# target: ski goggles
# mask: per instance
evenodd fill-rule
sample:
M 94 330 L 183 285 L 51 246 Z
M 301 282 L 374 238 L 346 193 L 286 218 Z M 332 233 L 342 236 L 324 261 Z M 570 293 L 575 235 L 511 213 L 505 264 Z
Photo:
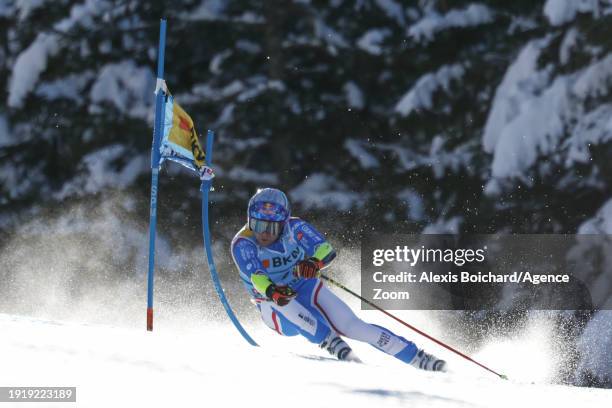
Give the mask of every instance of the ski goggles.
M 249 221 L 249 228 L 253 231 L 257 233 L 262 233 L 267 232 L 273 235 L 278 235 L 283 230 L 284 222 L 262 220 L 251 218 Z

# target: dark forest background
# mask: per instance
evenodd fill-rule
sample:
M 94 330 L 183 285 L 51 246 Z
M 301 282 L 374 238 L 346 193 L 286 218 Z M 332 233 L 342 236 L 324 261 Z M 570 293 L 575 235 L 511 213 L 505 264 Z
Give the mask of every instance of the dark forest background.
M 166 82 L 181 105 L 192 115 L 201 134 L 209 127 L 217 132 L 215 200 L 222 204 L 221 217 L 244 212 L 245 201 L 257 186 L 272 185 L 290 191 L 296 212 L 333 217 L 357 228 L 417 232 L 430 225 L 466 232 L 572 233 L 602 206 L 610 194 L 608 129 L 601 127 L 599 140 L 588 145 L 588 161 L 568 163 L 568 140 L 575 136 L 575 120 L 564 124 L 560 141 L 550 148 L 534 147 L 535 160 L 516 173 L 496 177 L 492 173 L 492 151 L 483 147 L 483 134 L 497 89 L 519 52 L 532 40 L 549 39 L 537 59 L 538 69 L 548 69 L 550 79 L 578 72 L 603 59 L 610 52 L 612 19 L 602 2 L 597 10 L 579 9 L 569 19 L 551 22 L 541 1 L 486 1 L 476 4 L 464 1 L 174 1 L 60 1 L 20 6 L 4 1 L 0 24 L 0 131 L 6 133 L 1 147 L 0 212 L 4 214 L 1 229 L 13 228 L 21 215 L 113 189 L 134 191 L 140 204 L 148 205 L 149 175 L 147 164 L 151 144 L 154 77 L 160 15 L 169 19 L 166 59 Z M 161 176 L 161 201 L 181 202 L 181 211 L 197 219 L 199 208 L 197 182 L 186 172 L 168 168 L 169 176 Z M 406 113 L 397 108 L 401 98 L 429 74 L 439 79 L 426 85 L 421 104 Z M 609 76 L 602 79 L 600 92 L 584 103 L 591 109 L 611 103 Z M 22 56 L 21 70 L 33 70 L 19 77 L 31 82 L 24 91 L 10 83 L 19 81 L 14 68 Z M 415 32 L 415 25 L 429 18 L 433 28 Z M 443 66 L 461 70 L 459 75 L 440 75 Z M 569 32 L 576 38 L 572 47 L 563 44 Z

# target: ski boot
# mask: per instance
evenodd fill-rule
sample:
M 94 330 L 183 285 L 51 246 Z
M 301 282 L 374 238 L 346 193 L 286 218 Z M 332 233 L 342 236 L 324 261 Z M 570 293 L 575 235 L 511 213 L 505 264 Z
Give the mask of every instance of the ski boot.
M 446 361 L 439 359 L 432 355 L 425 352 L 421 349 L 419 349 L 410 364 L 416 368 L 428 371 L 439 371 L 446 372 Z
M 335 356 L 338 360 L 343 361 L 357 362 L 361 363 L 361 361 L 355 354 L 347 343 L 335 332 L 331 331 L 329 335 L 319 344 L 319 347 L 326 350 L 333 356 Z

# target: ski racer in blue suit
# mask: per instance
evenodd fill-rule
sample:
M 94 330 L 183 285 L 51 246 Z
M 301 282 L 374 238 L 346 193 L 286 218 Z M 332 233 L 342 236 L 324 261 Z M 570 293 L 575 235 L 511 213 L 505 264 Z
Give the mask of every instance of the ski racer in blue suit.
M 300 334 L 309 341 L 318 345 L 340 360 L 360 361 L 341 336 L 368 343 L 378 349 L 420 369 L 435 371 L 444 371 L 447 363 L 419 349 L 414 343 L 396 335 L 386 328 L 367 323 L 358 318 L 351 309 L 318 279 L 319 271 L 330 264 L 337 254 L 331 245 L 313 226 L 301 219 L 290 216 L 290 203 L 282 191 L 272 188 L 266 188 L 257 191 L 248 203 L 248 222 L 235 236 L 230 247 L 234 261 L 239 270 L 241 279 L 252 300 L 257 306 L 266 325 L 281 335 L 292 336 Z

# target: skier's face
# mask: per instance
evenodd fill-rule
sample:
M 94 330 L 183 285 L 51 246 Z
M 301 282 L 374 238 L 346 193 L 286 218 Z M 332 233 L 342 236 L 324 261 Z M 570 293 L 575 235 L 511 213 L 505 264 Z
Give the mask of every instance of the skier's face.
M 270 232 L 267 231 L 259 233 L 255 232 L 254 234 L 258 244 L 265 247 L 275 242 L 278 238 L 279 234 L 274 234 Z

